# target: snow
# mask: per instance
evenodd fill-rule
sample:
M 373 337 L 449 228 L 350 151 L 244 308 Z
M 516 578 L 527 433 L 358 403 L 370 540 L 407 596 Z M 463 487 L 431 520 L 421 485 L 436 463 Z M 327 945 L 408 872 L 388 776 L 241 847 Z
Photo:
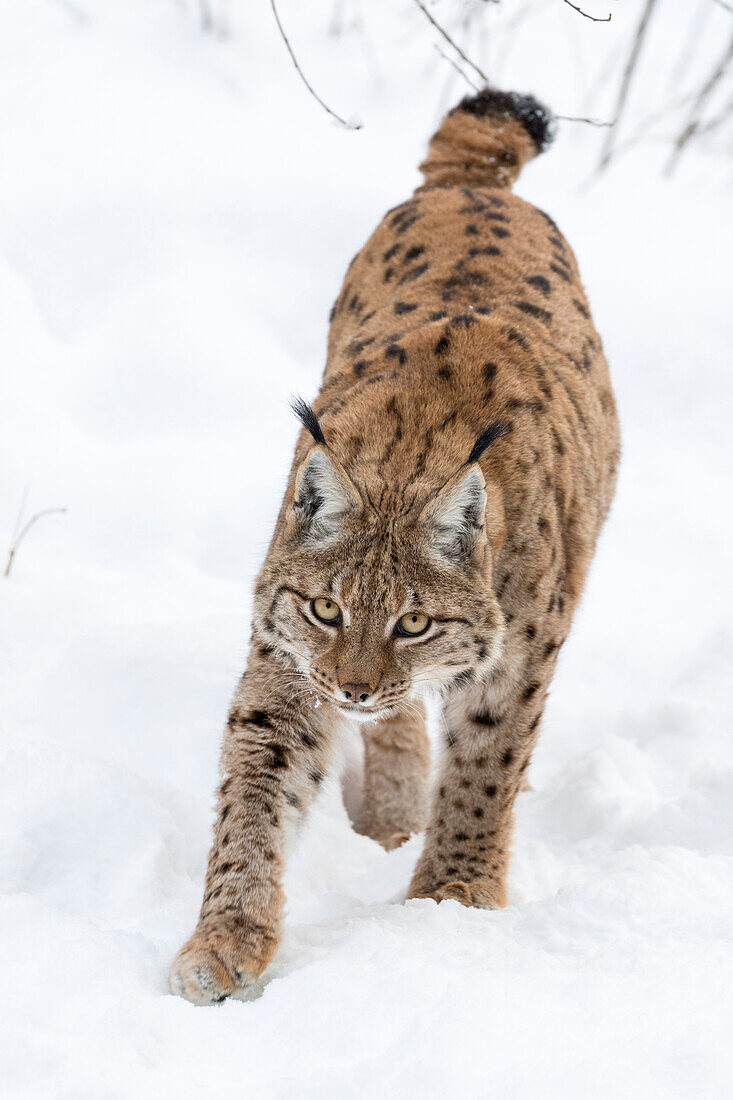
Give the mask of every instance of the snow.
M 671 181 L 660 174 L 665 149 L 638 147 L 594 186 L 587 186 L 600 135 L 566 123 L 553 150 L 525 170 L 517 190 L 552 213 L 576 249 L 616 382 L 625 449 L 618 497 L 555 681 L 527 792 L 520 795 L 508 909 L 494 914 L 403 898 L 421 839 L 389 854 L 351 830 L 337 776 L 331 777 L 302 834 L 287 875 L 288 914 L 283 948 L 251 998 L 203 1010 L 168 995 L 167 965 L 195 922 L 202 886 L 223 717 L 246 651 L 251 582 L 268 544 L 297 429 L 286 403 L 292 392 L 314 395 L 322 368 L 328 312 L 349 258 L 385 210 L 408 195 L 425 142 L 442 111 L 464 91 L 452 70 L 433 53 L 431 33 L 413 3 L 278 5 L 306 73 L 334 109 L 365 122 L 358 133 L 333 125 L 301 87 L 265 5 L 213 5 L 221 33 L 202 34 L 195 5 L 137 0 L 7 0 L 0 18 L 0 189 L 4 213 L 0 227 L 0 545 L 8 544 L 26 485 L 29 511 L 67 506 L 32 529 L 0 591 L 0 965 L 0 1093 L 15 1098 L 193 1097 L 227 1088 L 266 1097 L 722 1097 L 729 1094 L 733 885 L 733 756 L 730 745 L 733 644 L 729 550 L 730 302 L 725 270 L 731 253 L 724 159 L 711 148 L 691 154 Z M 638 2 L 603 29 L 570 11 L 543 8 L 510 49 L 488 43 L 498 82 L 538 92 L 562 113 L 579 113 L 599 41 L 617 49 L 635 23 Z M 727 17 L 712 6 L 697 55 L 715 55 Z M 352 30 L 338 38 L 326 33 L 338 10 Z M 633 93 L 641 100 L 654 84 L 653 72 Z M 668 26 L 682 18 L 682 3 L 671 4 Z

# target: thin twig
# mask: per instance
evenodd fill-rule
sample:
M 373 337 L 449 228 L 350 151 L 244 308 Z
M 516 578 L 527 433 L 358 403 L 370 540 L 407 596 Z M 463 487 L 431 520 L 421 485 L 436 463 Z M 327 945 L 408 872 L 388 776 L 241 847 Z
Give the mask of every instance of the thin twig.
M 41 518 L 51 514 L 66 513 L 67 508 L 53 508 L 44 510 L 33 515 L 17 535 L 14 536 L 10 546 L 6 567 L 3 575 L 7 578 L 10 574 L 17 551 L 23 540 L 35 523 Z
M 24 489 L 22 498 L 11 540 L 11 545 L 15 542 L 22 525 L 30 489 L 30 485 L 28 483 Z
M 611 21 L 612 16 L 610 12 L 607 17 L 595 17 L 585 11 L 570 1 L 572 0 L 564 0 L 565 3 L 587 19 L 594 22 L 602 22 L 606 23 Z
M 607 121 L 585 117 L 573 116 L 555 115 L 555 118 L 560 121 L 578 122 L 588 124 L 595 127 L 606 128 L 615 126 L 616 120 Z
M 70 16 L 78 26 L 85 26 L 91 24 L 91 18 L 79 5 L 70 0 L 56 0 L 58 6 Z
M 636 68 L 656 0 L 647 0 L 646 4 L 640 19 L 621 81 L 614 112 L 615 120 L 619 122 L 624 110 L 629 90 Z M 602 151 L 598 171 L 601 172 L 607 167 L 611 157 L 617 128 L 615 127 L 610 130 Z
M 668 80 L 668 85 L 674 88 L 678 87 L 695 59 L 695 54 L 702 40 L 709 21 L 712 16 L 712 7 L 704 0 L 699 0 L 697 8 L 691 15 L 689 29 L 682 35 L 680 52 L 676 61 L 669 73 Z
M 285 44 L 295 68 L 304 84 L 311 95 L 327 113 L 346 129 L 353 130 L 360 130 L 362 123 L 351 123 L 344 119 L 328 106 L 315 91 L 305 76 L 299 64 L 280 20 L 274 0 L 269 0 L 279 32 Z
M 733 114 L 733 99 L 731 99 L 725 105 L 718 115 L 714 117 L 705 123 L 698 126 L 696 133 L 698 137 L 704 134 L 709 133 L 717 128 Z
M 456 52 L 477 74 L 484 83 L 488 84 L 489 80 L 486 74 L 473 62 L 434 18 L 426 8 L 421 0 L 413 0 L 424 15 L 433 26 Z
M 213 12 L 210 4 L 210 0 L 199 0 L 199 6 L 201 25 L 201 29 L 206 33 L 213 32 L 215 28 Z
M 727 71 L 733 56 L 733 36 L 732 36 L 725 51 L 717 65 L 700 91 L 689 114 L 687 124 L 678 136 L 672 153 L 666 167 L 667 174 L 671 174 L 684 148 L 699 130 L 701 123 L 701 115 L 705 105 L 716 87 Z
M 658 109 L 646 115 L 637 126 L 635 130 L 621 143 L 615 145 L 609 163 L 616 160 L 639 142 L 657 122 L 695 98 L 695 93 L 688 93 L 667 102 Z
M 435 42 L 434 47 L 440 56 L 442 58 L 465 80 L 473 90 L 477 92 L 480 90 L 479 86 L 473 83 L 461 67 L 441 49 L 439 45 Z

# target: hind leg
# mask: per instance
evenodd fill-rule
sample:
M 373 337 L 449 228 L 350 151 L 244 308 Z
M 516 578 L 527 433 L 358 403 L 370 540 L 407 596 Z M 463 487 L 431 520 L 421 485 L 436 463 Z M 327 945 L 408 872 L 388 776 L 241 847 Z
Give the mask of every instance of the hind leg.
M 363 804 L 358 824 L 358 831 L 376 840 L 388 850 L 398 846 L 413 833 L 423 830 L 427 818 L 429 791 L 430 748 L 426 728 L 424 708 L 421 703 L 411 704 L 410 713 L 403 713 L 376 723 L 360 726 L 365 748 Z

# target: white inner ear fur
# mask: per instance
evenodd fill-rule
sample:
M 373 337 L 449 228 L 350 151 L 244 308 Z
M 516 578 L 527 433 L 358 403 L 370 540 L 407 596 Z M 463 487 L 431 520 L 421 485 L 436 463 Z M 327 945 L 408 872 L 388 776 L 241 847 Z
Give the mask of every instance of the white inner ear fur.
M 472 558 L 483 533 L 486 498 L 485 480 L 478 465 L 473 464 L 466 471 L 461 471 L 445 485 L 424 509 L 422 519 L 432 528 L 434 549 L 442 557 L 465 565 Z
M 341 466 L 321 445 L 316 445 L 305 459 L 297 475 L 294 508 L 299 523 L 308 529 L 311 534 L 318 537 L 328 537 L 334 534 L 345 515 L 359 507 L 361 501 L 357 491 Z

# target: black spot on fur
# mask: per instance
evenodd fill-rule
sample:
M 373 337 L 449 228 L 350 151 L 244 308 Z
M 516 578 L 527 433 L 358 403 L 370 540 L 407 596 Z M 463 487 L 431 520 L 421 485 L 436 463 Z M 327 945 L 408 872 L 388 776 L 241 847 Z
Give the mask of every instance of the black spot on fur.
M 540 320 L 548 324 L 552 319 L 552 314 L 547 310 L 526 301 L 518 301 L 514 303 L 515 307 L 524 313 Z
M 404 365 L 406 361 L 407 357 L 405 349 L 396 344 L 391 344 L 386 348 L 385 355 L 388 358 L 393 357 L 398 358 L 400 365 Z
M 409 269 L 402 275 L 398 282 L 398 285 L 413 281 L 420 277 L 428 268 L 428 263 L 426 262 Z
M 498 247 L 491 245 L 492 246 L 478 247 L 474 246 L 470 248 L 468 253 L 470 258 L 475 258 L 479 256 L 494 256 L 501 255 L 501 251 Z
M 443 353 L 448 349 L 449 345 L 449 340 L 448 336 L 444 334 L 440 337 L 436 343 L 435 348 L 435 353 L 439 355 Z
M 550 263 L 550 268 L 553 272 L 561 277 L 565 282 L 570 283 L 571 279 L 570 275 L 558 265 L 554 263 Z
M 495 727 L 501 724 L 504 720 L 504 715 L 496 715 L 489 711 L 475 713 L 471 719 L 474 724 L 481 725 L 488 727 Z
M 496 226 L 491 228 L 491 231 L 494 236 L 500 239 L 510 236 L 510 231 L 502 227 Z
M 403 263 L 408 263 L 419 257 L 425 250 L 423 245 L 414 245 L 407 250 L 403 258 Z
M 534 275 L 526 279 L 526 282 L 530 285 L 542 291 L 543 294 L 548 295 L 551 293 L 551 285 L 549 281 L 545 276 L 539 275 Z
M 406 232 L 422 215 L 414 214 L 409 217 L 401 221 L 395 228 L 395 232 L 400 235 Z
M 519 332 L 513 328 L 507 329 L 507 340 L 510 342 L 514 342 L 524 349 L 528 349 L 530 345 L 528 340 Z
M 270 766 L 275 769 L 283 769 L 288 767 L 288 755 L 286 750 L 282 745 L 275 744 L 269 746 L 271 757 L 270 762 Z

